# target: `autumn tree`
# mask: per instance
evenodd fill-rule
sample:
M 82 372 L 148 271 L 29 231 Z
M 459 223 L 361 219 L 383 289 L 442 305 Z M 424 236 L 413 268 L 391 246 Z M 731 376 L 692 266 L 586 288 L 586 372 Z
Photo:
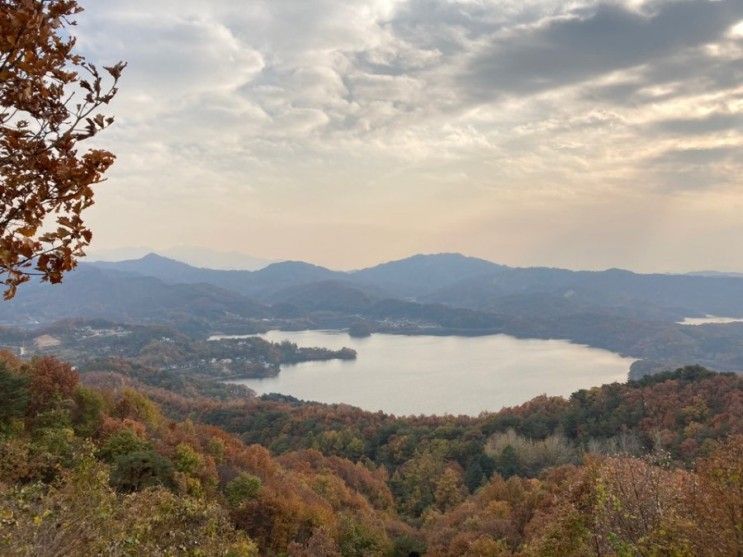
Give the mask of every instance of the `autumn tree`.
M 21 418 L 24 414 L 29 401 L 28 382 L 26 378 L 8 370 L 6 365 L 0 362 L 0 394 L 2 397 L 2 404 L 0 404 L 0 431 L 2 430 L 3 424 L 14 418 Z
M 30 398 L 28 412 L 29 416 L 35 416 L 51 407 L 53 403 L 72 398 L 79 381 L 79 374 L 68 364 L 51 357 L 41 357 L 33 360 L 28 371 L 30 382 L 29 386 Z
M 700 527 L 694 532 L 695 549 L 699 555 L 741 555 L 743 551 L 743 436 L 735 435 L 718 445 L 710 456 L 698 463 L 697 469 L 699 480 L 693 489 L 689 489 L 688 498 L 691 515 L 700 523 Z
M 6 286 L 5 299 L 13 298 L 18 286 L 35 276 L 52 283 L 61 282 L 64 273 L 73 269 L 93 235 L 82 218 L 82 212 L 93 204 L 94 186 L 102 181 L 105 173 L 114 161 L 114 154 L 98 149 L 81 150 L 81 143 L 90 139 L 113 122 L 113 118 L 99 111 L 116 96 L 118 82 L 125 64 L 120 62 L 101 71 L 75 51 L 76 40 L 69 32 L 75 17 L 82 9 L 75 0 L 0 0 L 0 282 Z

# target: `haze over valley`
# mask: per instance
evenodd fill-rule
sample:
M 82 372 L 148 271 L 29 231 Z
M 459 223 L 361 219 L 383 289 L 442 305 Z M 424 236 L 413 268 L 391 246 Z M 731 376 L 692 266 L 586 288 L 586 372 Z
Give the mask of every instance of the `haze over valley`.
M 458 254 L 420 255 L 351 272 L 336 271 L 304 262 L 276 262 L 256 271 L 220 270 L 193 266 L 154 254 L 137 259 L 114 262 L 85 262 L 53 290 L 39 284 L 29 284 L 13 301 L 0 307 L 0 322 L 10 326 L 32 327 L 40 331 L 62 319 L 100 319 L 123 324 L 149 323 L 168 326 L 199 339 L 218 333 L 239 334 L 267 332 L 272 329 L 327 329 L 350 330 L 352 335 L 365 336 L 374 333 L 474 336 L 501 334 L 523 339 L 559 339 L 610 351 L 632 360 L 631 376 L 635 378 L 692 363 L 735 372 L 743 371 L 743 324 L 737 321 L 743 314 L 743 281 L 740 277 L 683 275 L 645 275 L 614 269 L 598 272 L 585 272 L 546 268 L 514 268 Z M 690 322 L 704 324 L 693 327 L 683 324 Z

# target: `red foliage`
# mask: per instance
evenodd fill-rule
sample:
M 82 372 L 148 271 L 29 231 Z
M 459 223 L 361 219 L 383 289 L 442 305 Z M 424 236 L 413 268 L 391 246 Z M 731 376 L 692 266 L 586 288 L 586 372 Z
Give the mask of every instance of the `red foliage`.
M 79 375 L 70 365 L 51 357 L 41 357 L 33 360 L 28 369 L 30 380 L 30 402 L 28 410 L 30 417 L 47 408 L 56 400 L 62 400 L 71 398 L 79 382 Z
M 125 63 L 104 68 L 113 83 L 107 88 L 99 70 L 74 51 L 75 39 L 69 36 L 69 28 L 75 15 L 82 11 L 75 0 L 2 0 L 0 8 L 0 279 L 7 287 L 5 298 L 12 298 L 18 286 L 35 274 L 52 283 L 60 282 L 64 273 L 75 267 L 77 259 L 91 240 L 92 234 L 80 214 L 93 204 L 93 186 L 102 181 L 104 174 L 114 162 L 114 154 L 96 148 L 80 154 L 80 142 L 92 137 L 112 123 L 114 119 L 98 112 L 101 106 L 109 103 L 117 93 L 117 84 Z

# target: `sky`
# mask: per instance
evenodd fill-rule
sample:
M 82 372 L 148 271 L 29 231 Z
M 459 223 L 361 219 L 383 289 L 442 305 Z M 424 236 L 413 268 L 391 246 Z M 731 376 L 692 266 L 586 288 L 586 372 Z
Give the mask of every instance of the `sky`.
M 142 245 L 156 250 L 184 244 L 272 259 L 300 259 L 340 269 L 356 268 L 417 253 L 460 252 L 511 265 L 543 265 L 588 269 L 622 267 L 642 271 L 743 270 L 743 0 L 574 1 L 530 0 L 86 0 L 75 31 L 79 48 L 93 62 L 128 61 L 119 96 L 110 108 L 117 123 L 95 140 L 119 157 L 88 216 L 95 235 L 92 253 Z

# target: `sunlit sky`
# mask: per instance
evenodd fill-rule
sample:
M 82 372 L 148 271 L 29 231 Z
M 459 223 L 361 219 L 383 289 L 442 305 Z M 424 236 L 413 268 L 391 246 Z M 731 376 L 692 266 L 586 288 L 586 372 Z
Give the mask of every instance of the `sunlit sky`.
M 743 0 L 684 1 L 374 0 L 84 0 L 77 30 L 80 48 L 93 62 L 129 61 L 118 99 L 111 108 L 118 122 L 97 140 L 119 156 L 88 217 L 95 232 L 94 252 L 134 246 L 162 249 L 182 244 L 246 253 L 268 259 L 301 259 L 337 268 L 355 268 L 420 252 L 457 251 L 512 265 L 548 265 L 575 268 L 624 267 L 642 271 L 743 270 Z

